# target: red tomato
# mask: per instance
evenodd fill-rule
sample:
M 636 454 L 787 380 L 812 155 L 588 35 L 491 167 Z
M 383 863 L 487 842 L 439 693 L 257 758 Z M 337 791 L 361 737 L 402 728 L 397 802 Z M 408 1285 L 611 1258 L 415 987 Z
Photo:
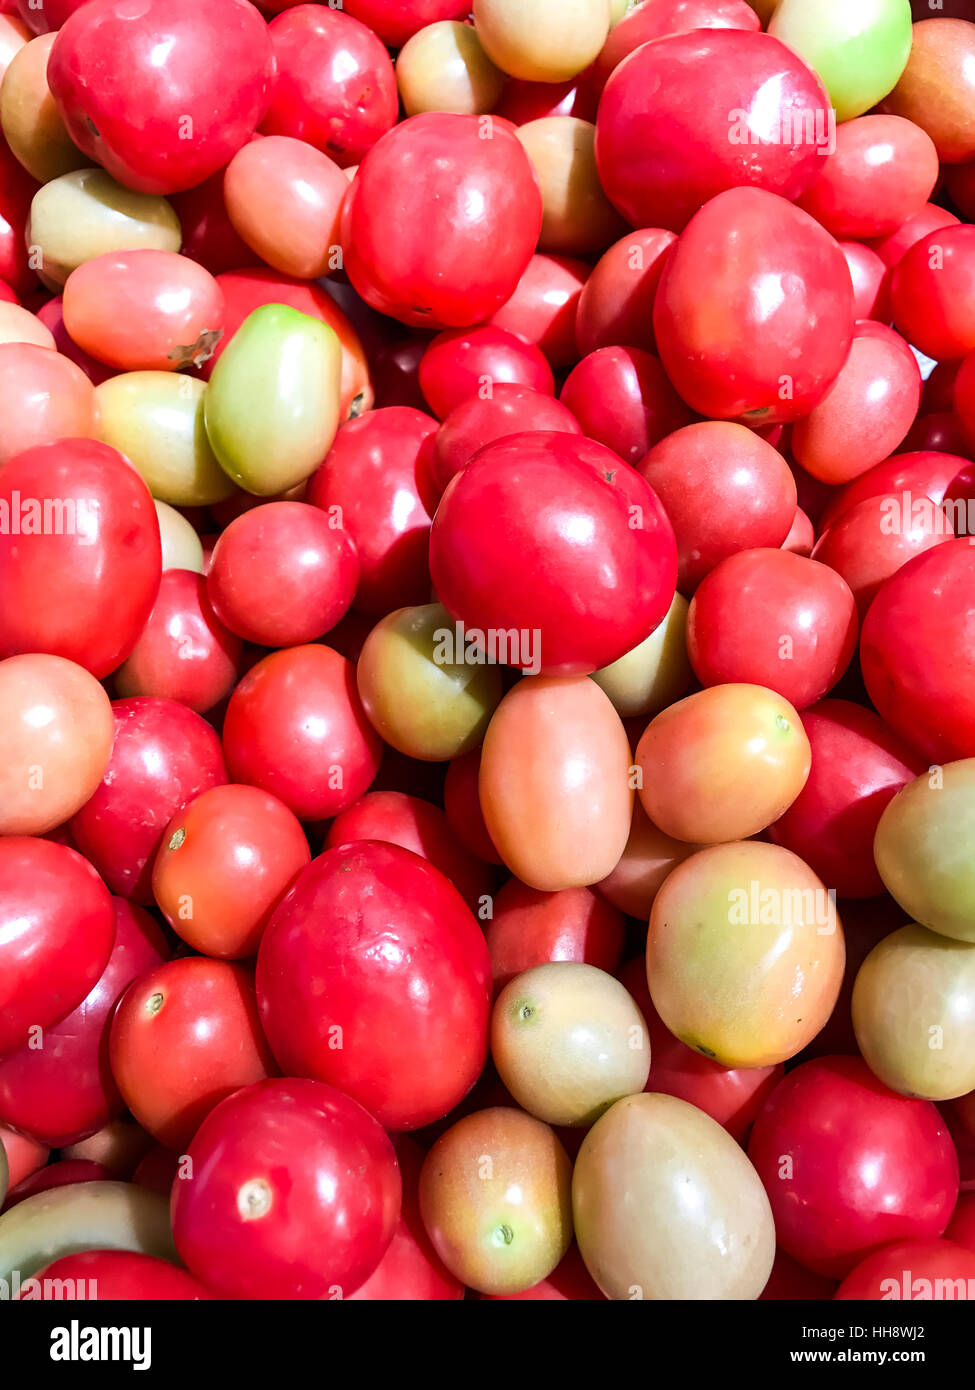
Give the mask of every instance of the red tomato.
M 2 1211 L 7 1211 L 35 1194 L 63 1186 L 109 1179 L 112 1174 L 100 1164 L 86 1159 L 76 1159 L 56 1162 L 38 1170 L 9 1189 L 6 1200 L 2 1205 Z M 25 1297 L 22 1284 L 21 1298 Z
M 509 78 L 495 113 L 517 126 L 551 116 L 569 116 L 595 123 L 599 95 L 590 79 L 590 69 L 574 78 L 556 83 Z
M 223 331 L 224 305 L 221 288 L 210 272 L 190 258 L 164 251 L 146 249 L 101 255 L 85 262 L 69 275 L 63 290 L 63 320 L 68 334 L 82 350 L 118 369 L 175 371 L 207 360 Z
M 172 569 L 163 572 L 155 605 L 133 649 L 115 674 L 116 691 L 122 696 L 156 696 L 174 700 L 201 714 L 211 709 L 231 691 L 237 679 L 242 650 L 240 639 L 219 620 L 208 598 L 208 581 L 190 570 Z
M 277 71 L 271 89 L 271 100 L 261 128 L 265 134 L 293 136 L 315 146 L 342 167 L 357 165 L 371 146 L 396 123 L 398 116 L 398 91 L 392 63 L 381 39 L 348 11 L 319 4 L 296 4 L 270 22 L 269 29 Z
M 936 451 L 914 451 L 901 454 L 884 461 L 850 483 L 832 497 L 821 516 L 821 529 L 825 530 L 859 503 L 870 498 L 892 498 L 903 502 L 906 493 L 908 508 L 918 502 L 924 511 L 924 499 L 928 499 L 939 508 L 946 497 L 975 497 L 975 468 L 970 460 L 963 457 Z
M 214 549 L 206 582 L 208 596 L 219 619 L 233 632 L 248 641 L 271 647 L 293 646 L 312 641 L 330 631 L 352 604 L 360 574 L 357 549 L 339 521 L 317 508 L 296 501 L 263 504 L 236 518 L 222 533 Z
M 15 0 L 14 6 L 6 6 L 11 13 L 15 8 L 36 35 L 57 30 L 64 24 L 68 17 L 88 1 L 86 0 L 44 0 L 38 5 L 33 4 L 31 0 Z
M 891 300 L 894 324 L 913 346 L 938 361 L 960 358 L 975 349 L 975 226 L 961 225 L 944 227 L 930 233 L 910 248 L 894 268 L 891 281 Z
M 233 781 L 260 787 L 281 799 L 301 820 L 316 820 L 335 815 L 358 800 L 375 778 L 382 754 L 382 743 L 366 717 L 357 692 L 354 668 L 346 659 L 324 645 L 304 645 L 276 652 L 263 658 L 244 676 L 228 703 L 223 730 L 224 751 Z
M 255 308 L 267 303 L 283 303 L 324 322 L 336 332 L 342 347 L 342 370 L 340 390 L 340 404 L 343 417 L 353 417 L 369 409 L 373 399 L 368 365 L 362 343 L 346 315 L 327 291 L 320 286 L 299 281 L 262 267 L 223 273 L 216 277 L 225 301 L 225 333 L 215 347 L 213 356 L 204 364 L 203 375 L 208 377 L 222 352 L 243 322 Z
M 340 523 L 355 545 L 360 560 L 360 576 L 354 604 L 358 610 L 378 618 L 400 606 L 427 602 L 429 595 L 428 556 L 430 518 L 436 504 L 436 490 L 430 473 L 436 420 L 410 407 L 390 407 L 371 412 L 342 426 L 320 469 L 309 480 L 306 499 Z
M 844 899 L 870 897 L 885 891 L 873 858 L 873 840 L 881 814 L 896 793 L 924 769 L 924 763 L 869 710 L 844 700 L 824 700 L 803 711 L 802 722 L 812 750 L 812 769 L 804 787 L 785 814 L 768 829 L 771 840 L 799 855 L 828 886 Z
M 802 1063 L 780 1082 L 755 1121 L 747 1151 L 763 1181 L 771 1203 L 780 1245 L 795 1259 L 816 1272 L 840 1279 L 869 1253 L 895 1240 L 937 1238 L 943 1232 L 958 1195 L 958 1160 L 944 1124 L 933 1103 L 901 1097 L 880 1084 L 859 1057 L 834 1057 Z
M 802 509 L 797 507 L 790 531 L 780 548 L 805 557 L 810 556 L 815 544 L 815 530 L 812 522 L 809 517 Z
M 65 1298 L 64 1288 L 74 1288 L 76 1298 L 89 1299 L 96 1297 L 99 1302 L 117 1301 L 209 1301 L 214 1297 L 203 1285 L 186 1272 L 166 1260 L 143 1254 L 117 1250 L 91 1250 L 66 1256 L 49 1264 L 31 1278 L 41 1286 L 40 1297 Z
M 121 1000 L 111 1026 L 110 1051 L 112 1072 L 122 1095 L 137 1121 L 159 1142 L 181 1153 L 215 1105 L 239 1088 L 264 1079 L 275 1072 L 274 1061 L 261 1030 L 252 973 L 242 965 L 191 956 L 164 963 L 140 975 Z
M 68 439 L 28 450 L 5 464 L 0 481 L 0 517 L 7 513 L 6 534 L 30 536 L 30 542 L 0 546 L 0 590 L 5 594 L 0 623 L 0 655 L 45 651 L 68 658 L 100 677 L 116 668 L 130 652 L 151 611 L 159 587 L 161 570 L 159 527 L 151 495 L 141 477 L 122 455 L 107 445 L 88 440 Z M 36 349 L 53 358 L 49 349 Z
M 859 320 L 883 317 L 878 306 L 881 299 L 881 288 L 884 284 L 886 269 L 879 256 L 866 245 L 855 241 L 840 241 L 840 247 L 847 261 L 854 289 L 854 318 Z
M 736 188 L 713 199 L 697 214 L 666 261 L 655 302 L 654 327 L 661 360 L 677 391 L 692 408 L 711 418 L 737 418 L 764 425 L 802 417 L 823 397 L 846 361 L 853 334 L 853 289 L 843 254 L 834 239 L 806 214 L 777 196 L 756 188 Z
M 601 445 L 563 433 L 537 432 L 512 436 L 489 445 L 447 486 L 433 525 L 430 550 L 431 575 L 438 597 L 454 618 L 471 630 L 533 633 L 538 669 L 547 674 L 588 674 L 629 652 L 661 623 L 676 591 L 677 552 L 672 529 L 656 496 L 642 478 Z
M 647 1021 L 651 1051 L 651 1070 L 644 1090 L 671 1095 L 698 1107 L 724 1127 L 739 1143 L 743 1143 L 752 1124 L 770 1094 L 784 1074 L 783 1064 L 748 1069 L 724 1067 L 681 1042 L 667 1029 L 653 1005 L 647 983 L 645 958 L 641 956 L 625 964 L 618 977 L 633 997 Z
M 822 170 L 821 150 L 829 136 L 829 103 L 824 87 L 810 67 L 781 41 L 765 34 L 735 29 L 712 29 L 655 38 L 651 47 L 643 46 L 611 74 L 603 92 L 597 117 L 596 160 L 605 191 L 622 214 L 636 227 L 664 227 L 680 232 L 695 212 L 711 198 L 732 188 L 752 187 L 793 200 L 811 185 Z M 801 137 L 794 135 L 796 123 L 800 123 Z
M 77 147 L 127 187 L 143 192 L 165 194 L 190 188 L 217 172 L 255 131 L 266 110 L 274 60 L 265 24 L 258 10 L 244 0 L 209 0 L 205 8 L 191 0 L 143 0 L 134 14 L 129 0 L 91 0 L 65 22 L 53 46 L 48 65 L 48 82 L 68 132 Z
M 517 334 L 538 346 L 555 369 L 571 366 L 577 359 L 575 327 L 578 304 L 590 270 L 587 263 L 572 257 L 534 254 L 512 294 L 490 319 L 490 324 Z
M 780 453 L 747 427 L 729 422 L 708 421 L 685 426 L 657 442 L 637 467 L 660 499 L 675 530 L 679 558 L 678 588 L 688 595 L 721 560 L 741 550 L 782 545 L 796 514 L 796 485 L 788 466 Z
M 854 596 L 862 622 L 877 593 L 885 582 L 915 556 L 947 541 L 953 537 L 951 523 L 941 508 L 931 503 L 920 507 L 915 516 L 896 496 L 867 498 L 842 514 L 834 524 L 826 529 L 812 552 L 813 558 L 835 570 L 848 584 Z
M 115 898 L 114 903 L 115 942 L 110 957 L 95 986 L 76 1009 L 44 1032 L 42 1048 L 29 1044 L 0 1058 L 0 1118 L 55 1148 L 67 1147 L 96 1132 L 121 1114 L 124 1107 L 108 1062 L 108 1038 L 111 1018 L 118 1000 L 136 977 L 164 961 L 170 953 L 168 944 L 152 918 L 142 909 Z
M 192 189 L 172 195 L 169 200 L 180 221 L 182 232 L 181 254 L 201 264 L 214 276 L 258 263 L 257 257 L 235 231 L 227 213 L 223 196 L 223 172 L 220 171 Z
M 0 276 L 20 296 L 28 295 L 39 288 L 37 278 L 30 264 L 25 233 L 32 199 L 40 186 L 22 167 L 9 150 L 5 140 L 0 139 Z
M 206 1119 L 188 1149 L 193 1174 L 174 1183 L 171 1206 L 177 1251 L 192 1272 L 222 1298 L 318 1300 L 352 1293 L 376 1268 L 395 1232 L 401 1201 L 401 1180 L 393 1146 L 378 1124 L 351 1098 L 312 1080 L 268 1080 L 242 1089 L 219 1105 Z
M 762 27 L 759 17 L 751 6 L 740 0 L 656 0 L 653 4 L 630 9 L 612 29 L 594 66 L 600 87 L 627 56 L 644 43 L 673 34 L 715 28 L 757 31 Z
M 822 162 L 820 175 L 798 200 L 798 204 L 836 237 L 875 238 L 890 235 L 923 209 L 935 187 L 939 173 L 938 153 L 931 138 L 916 124 L 898 115 L 867 115 L 843 122 L 837 127 L 835 152 Z
M 868 1256 L 845 1277 L 834 1297 L 840 1301 L 923 1300 L 932 1301 L 975 1300 L 975 1252 L 946 1239 L 942 1240 L 908 1240 L 888 1245 Z
M 952 213 L 936 204 L 928 203 L 921 210 L 905 220 L 896 231 L 885 237 L 870 240 L 869 245 L 889 269 L 893 269 L 909 249 L 935 230 L 959 224 L 959 219 Z
M 551 369 L 540 349 L 511 332 L 489 325 L 469 330 L 452 330 L 436 336 L 428 346 L 420 362 L 419 379 L 422 392 L 432 412 L 442 420 L 454 409 L 471 398 L 490 399 L 495 385 L 503 383 L 513 383 L 544 393 L 553 394 L 555 381 Z
M 495 896 L 492 915 L 486 925 L 485 936 L 490 954 L 496 993 L 515 976 L 537 965 L 555 961 L 584 962 L 612 974 L 615 970 L 623 949 L 624 915 L 588 887 L 568 888 L 553 892 L 542 892 L 511 877 Z
M 114 369 L 107 366 L 79 348 L 70 337 L 64 324 L 63 313 L 63 297 L 59 295 L 46 301 L 37 311 L 37 317 L 48 329 L 54 338 L 58 352 L 68 358 L 78 366 L 95 386 L 116 374 Z
M 102 975 L 109 960 L 115 934 L 115 917 L 110 896 L 94 869 L 74 850 L 46 840 L 8 835 L 0 839 L 0 1056 L 43 1041 L 43 1035 L 31 1030 L 47 1030 L 79 1006 Z
M 438 807 L 418 797 L 395 791 L 371 791 L 334 819 L 325 841 L 325 848 L 330 849 L 358 841 L 371 840 L 399 845 L 427 860 L 455 885 L 473 912 L 478 913 L 492 892 L 494 876 L 484 863 L 469 851 L 453 832 L 443 811 Z
M 523 385 L 501 382 L 485 398 L 476 393 L 455 406 L 445 418 L 435 437 L 431 462 L 432 474 L 437 486 L 442 490 L 454 475 L 462 470 L 479 449 L 509 435 L 540 430 L 561 432 L 578 435 L 582 433 L 579 423 L 567 407 L 550 395 Z
M 953 395 L 953 402 L 969 445 L 975 448 L 975 352 L 972 352 L 962 363 L 954 382 Z
M 169 821 L 178 810 L 209 787 L 227 782 L 218 736 L 202 718 L 184 706 L 167 699 L 138 697 L 113 702 L 116 727 L 114 748 L 102 783 L 88 802 L 69 822 L 72 836 L 115 893 L 139 903 L 151 903 L 151 864 Z
M 152 885 L 156 902 L 173 929 L 187 944 L 207 955 L 219 957 L 245 957 L 254 954 L 271 912 L 310 858 L 307 841 L 297 818 L 281 801 L 258 788 L 233 784 L 209 788 L 176 815 L 167 828 L 153 866 Z
M 604 1296 L 591 1277 L 574 1242 L 555 1270 L 545 1279 L 527 1289 L 515 1294 L 499 1295 L 482 1294 L 481 1299 L 488 1301 L 590 1301 L 603 1300 Z M 568 1131 L 573 1135 L 577 1131 Z
M 805 1269 L 780 1248 L 776 1252 L 775 1259 L 768 1283 L 760 1296 L 760 1301 L 823 1301 L 831 1299 L 837 1287 L 837 1282 Z
M 654 352 L 656 348 L 652 319 L 655 296 L 668 253 L 677 240 L 674 232 L 653 227 L 631 232 L 608 249 L 596 264 L 581 293 L 576 318 L 576 336 L 579 353 L 586 355 L 600 348 L 622 345 Z
M 752 683 L 776 691 L 800 711 L 827 693 L 846 671 L 856 648 L 858 625 L 855 601 L 844 579 L 825 565 L 785 551 L 765 548 L 742 551 L 722 561 L 703 581 L 690 604 L 687 626 L 688 653 L 697 677 L 705 687 L 730 682 Z
M 675 392 L 657 358 L 643 349 L 613 346 L 599 349 L 583 358 L 568 376 L 559 398 L 576 417 L 586 435 L 609 448 L 630 464 L 636 464 L 657 441 L 691 422 L 691 413 Z
M 388 133 L 366 154 L 352 183 L 343 214 L 342 242 L 349 279 L 370 306 L 409 325 L 445 328 L 467 326 L 487 319 L 511 297 L 535 250 L 542 219 L 542 197 L 530 160 L 507 122 L 493 117 L 492 139 L 482 138 L 482 118 L 475 116 L 435 113 L 413 116 Z M 396 222 L 396 236 L 390 235 L 390 217 Z
M 860 648 L 861 665 L 868 694 L 885 721 L 925 757 L 939 763 L 975 755 L 975 654 L 968 636 L 975 596 L 975 552 L 968 537 L 949 541 L 915 557 L 883 585 L 865 617 Z
M 374 1273 L 349 1297 L 349 1301 L 454 1301 L 464 1299 L 464 1287 L 448 1271 L 433 1248 L 420 1216 L 418 1198 L 419 1177 L 424 1155 L 418 1145 L 406 1135 L 400 1135 L 394 1140 L 403 1183 L 402 1208 L 393 1238 Z
M 92 438 L 98 431 L 98 407 L 91 381 L 69 357 L 32 343 L 4 342 L 0 344 L 0 416 L 3 420 L 3 429 L 0 433 L 0 467 L 20 453 L 40 446 Z
M 443 792 L 445 812 L 449 823 L 460 840 L 479 858 L 490 864 L 501 865 L 503 861 L 493 843 L 484 821 L 479 798 L 479 776 L 481 752 L 480 748 L 451 761 L 447 766 Z
M 343 0 L 345 11 L 371 28 L 390 48 L 398 48 L 423 27 L 442 20 L 457 20 L 466 19 L 470 9 L 470 0 Z
M 257 984 L 263 1025 L 283 1070 L 331 1082 L 365 1105 L 386 1128 L 415 1129 L 447 1114 L 469 1091 L 484 1065 L 491 992 L 489 956 L 481 931 L 459 893 L 436 868 L 401 847 L 368 840 L 328 851 L 310 864 L 272 918 L 258 952 Z

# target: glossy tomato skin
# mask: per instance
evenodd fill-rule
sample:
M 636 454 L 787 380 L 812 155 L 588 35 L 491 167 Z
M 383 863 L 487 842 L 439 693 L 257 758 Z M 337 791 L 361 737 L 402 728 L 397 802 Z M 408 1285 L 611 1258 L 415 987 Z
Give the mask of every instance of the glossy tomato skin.
M 398 121 L 398 92 L 392 62 L 381 40 L 348 12 L 320 5 L 301 4 L 291 7 L 271 21 L 268 28 L 276 64 L 270 102 L 260 130 L 265 134 L 292 136 L 311 144 L 343 167 L 359 164 L 370 147 Z
M 702 30 L 660 38 L 634 52 L 613 72 L 602 94 L 597 119 L 596 156 L 600 177 L 610 199 L 633 226 L 681 230 L 704 203 L 729 189 L 747 185 L 792 200 L 805 191 L 820 174 L 823 161 L 817 145 L 824 146 L 828 136 L 828 97 L 813 71 L 783 43 L 765 34 L 729 29 Z M 797 119 L 819 124 L 816 139 L 781 140 L 783 123 Z
M 10 836 L 0 839 L 0 909 L 4 929 L 0 930 L 0 1056 L 24 1047 L 37 1038 L 28 1030 L 52 1026 L 80 1005 L 101 976 L 109 960 L 115 935 L 115 918 L 110 895 L 94 869 L 74 849 L 42 839 Z
M 35 8 L 28 0 L 15 0 L 15 4 L 9 7 L 11 13 L 15 8 L 36 35 L 57 30 L 64 24 L 68 17 L 88 1 L 86 0 L 44 0 L 43 4 Z
M 451 829 L 444 812 L 432 803 L 400 791 L 381 790 L 370 792 L 334 819 L 323 846 L 329 849 L 356 841 L 375 840 L 398 845 L 429 861 L 454 884 L 474 913 L 489 903 L 495 877 L 488 867 L 467 849 Z
M 895 1240 L 938 1238 L 947 1224 L 958 1194 L 958 1159 L 944 1123 L 933 1104 L 896 1095 L 876 1080 L 860 1057 L 831 1057 L 803 1063 L 778 1084 L 755 1122 L 747 1150 L 764 1183 L 774 1212 L 779 1244 L 800 1263 L 818 1273 L 840 1279 L 870 1252 Z
M 142 904 L 152 903 L 151 880 L 152 862 L 168 822 L 182 806 L 209 787 L 228 781 L 218 736 L 199 715 L 172 700 L 148 697 L 136 697 L 113 702 L 116 730 L 112 755 L 100 787 L 69 823 L 72 836 L 115 894 Z
M 0 481 L 0 495 L 23 529 L 29 522 L 22 499 L 37 499 L 34 509 L 51 508 L 47 526 L 40 515 L 32 523 L 38 530 L 0 548 L 0 588 L 5 594 L 0 629 L 0 656 L 26 652 L 47 652 L 73 660 L 99 678 L 116 668 L 130 652 L 152 609 L 161 579 L 161 551 L 158 522 L 149 489 L 134 468 L 116 450 L 92 440 L 68 439 L 25 451 L 5 464 Z
M 398 48 L 423 27 L 442 20 L 460 20 L 466 18 L 470 8 L 468 0 L 344 0 L 345 10 L 370 28 L 391 48 Z
M 601 1301 L 604 1297 L 589 1273 L 576 1245 L 573 1244 L 554 1271 L 545 1279 L 520 1293 L 501 1295 L 481 1295 L 482 1299 L 488 1301 Z
M 568 408 L 549 394 L 515 383 L 501 382 L 496 384 L 488 397 L 472 396 L 458 404 L 444 419 L 434 441 L 431 464 L 434 481 L 441 491 L 480 449 L 507 435 L 537 430 L 559 431 L 577 435 L 582 433 L 580 425 Z
M 171 196 L 169 200 L 180 221 L 182 232 L 181 254 L 201 264 L 215 277 L 221 273 L 259 264 L 258 258 L 236 232 L 227 213 L 223 196 L 223 170 L 193 188 Z
M 182 1153 L 208 1113 L 231 1092 L 275 1074 L 276 1068 L 259 1023 L 252 972 L 242 965 L 201 957 L 186 957 L 167 962 L 141 974 L 124 995 L 111 1023 L 110 1052 L 112 1071 L 124 1099 L 139 1123 L 159 1142 Z
M 366 840 L 328 851 L 312 862 L 274 914 L 258 954 L 257 985 L 263 1025 L 282 1070 L 335 1084 L 368 1108 L 386 1128 L 412 1130 L 442 1117 L 465 1096 L 481 1071 L 486 1056 L 491 974 L 488 952 L 478 925 L 457 891 L 436 868 L 399 846 Z M 319 930 L 322 919 L 331 922 L 328 934 Z M 340 1050 L 333 1045 L 336 1035 L 344 1039 Z
M 653 305 L 666 257 L 677 238 L 672 231 L 651 227 L 631 232 L 608 249 L 595 266 L 580 295 L 575 328 L 578 349 L 584 356 L 600 348 L 622 345 L 654 352 Z
M 437 423 L 431 416 L 407 406 L 393 406 L 373 411 L 342 426 L 325 460 L 309 481 L 306 501 L 338 519 L 356 547 L 361 567 L 354 605 L 355 609 L 377 618 L 400 606 L 426 602 L 429 597 L 428 551 L 431 517 L 436 505 L 436 489 L 432 479 L 432 452 Z
M 778 196 L 756 188 L 735 188 L 714 198 L 697 213 L 668 258 L 661 277 L 654 309 L 654 327 L 660 358 L 677 391 L 692 408 L 707 417 L 765 425 L 799 419 L 820 400 L 839 373 L 850 349 L 854 325 L 852 284 L 840 246 L 810 216 Z M 768 298 L 770 283 L 778 286 L 774 307 Z M 701 283 L 708 285 L 708 295 L 701 295 Z
M 840 247 L 847 262 L 854 288 L 854 314 L 856 320 L 868 319 L 882 316 L 878 306 L 881 300 L 881 291 L 886 275 L 886 270 L 879 256 L 867 246 L 858 241 L 839 241 Z
M 853 593 L 862 622 L 874 598 L 885 582 L 916 556 L 954 538 L 950 522 L 942 510 L 932 505 L 922 506 L 913 518 L 901 499 L 894 497 L 867 497 L 844 513 L 824 531 L 812 552 L 812 558 L 830 567 L 843 577 Z M 898 513 L 909 513 L 902 522 L 891 523 Z
M 500 866 L 503 862 L 486 827 L 479 799 L 479 777 L 481 752 L 479 748 L 449 762 L 443 786 L 443 794 L 445 813 L 453 830 L 465 845 L 484 862 Z
M 376 1121 L 351 1098 L 316 1081 L 274 1079 L 247 1086 L 221 1103 L 205 1120 L 189 1148 L 193 1176 L 175 1181 L 170 1206 L 177 1249 L 192 1273 L 221 1297 L 261 1299 L 323 1299 L 352 1293 L 376 1268 L 394 1233 L 401 1203 L 401 1180 L 393 1146 Z
M 203 9 L 191 0 L 148 0 L 135 17 L 127 0 L 93 0 L 70 17 L 59 32 L 49 59 L 48 79 L 60 113 L 75 144 L 116 179 L 136 191 L 163 195 L 192 187 L 217 172 L 252 135 L 266 110 L 273 59 L 266 26 L 258 11 L 245 0 L 214 0 Z
M 38 289 L 38 280 L 29 262 L 25 233 L 32 199 L 39 185 L 18 162 L 4 141 L 0 143 L 0 250 L 0 275 L 17 295 L 24 296 Z
M 869 710 L 844 700 L 823 700 L 805 710 L 801 719 L 812 749 L 812 768 L 806 784 L 785 814 L 768 829 L 771 840 L 801 856 L 825 883 L 843 898 L 870 897 L 885 891 L 873 858 L 874 835 L 883 810 L 899 789 L 925 769 L 920 759 Z
M 752 7 L 739 0 L 657 0 L 650 7 L 635 6 L 640 12 L 634 15 L 632 6 L 613 27 L 594 66 L 596 78 L 601 86 L 627 56 L 644 43 L 673 34 L 708 28 L 731 28 L 756 31 L 762 27 L 759 16 Z
M 975 227 L 965 224 L 941 228 L 930 233 L 911 247 L 894 268 L 891 280 L 891 303 L 894 324 L 911 344 L 939 362 L 964 358 L 975 346 Z
M 1 1211 L 5 1212 L 38 1193 L 83 1182 L 97 1182 L 112 1178 L 109 1170 L 99 1163 L 84 1159 L 68 1159 L 55 1162 L 38 1170 L 9 1190 Z
M 357 692 L 354 667 L 346 659 L 326 646 L 316 644 L 283 649 L 262 659 L 243 678 L 228 703 L 223 729 L 224 751 L 233 781 L 260 787 L 281 799 L 300 820 L 319 820 L 338 814 L 367 791 L 378 771 L 383 744 L 366 717 Z
M 112 368 L 97 360 L 78 346 L 70 337 L 64 324 L 63 313 L 63 296 L 59 295 L 46 301 L 37 311 L 37 317 L 51 332 L 58 352 L 67 357 L 78 366 L 95 386 L 117 373 Z
M 581 294 L 590 272 L 589 264 L 574 257 L 536 253 L 532 257 L 512 294 L 488 322 L 496 326 L 514 332 L 540 348 L 554 369 L 569 367 L 576 361 L 575 321 Z
M 701 683 L 710 686 L 730 682 L 753 683 L 777 691 L 800 711 L 827 693 L 846 671 L 856 648 L 858 624 L 855 602 L 847 584 L 836 572 L 818 562 L 781 550 L 762 548 L 739 552 L 722 561 L 704 580 L 694 595 L 688 615 L 687 638 L 690 661 Z
M 214 1296 L 198 1281 L 185 1271 L 165 1260 L 150 1255 L 118 1250 L 88 1250 L 56 1260 L 32 1277 L 40 1283 L 42 1297 L 55 1295 L 45 1294 L 44 1290 L 54 1290 L 53 1280 L 75 1280 L 74 1287 L 90 1287 L 88 1280 L 97 1288 L 98 1301 L 210 1301 Z
M 488 397 L 496 384 L 512 382 L 548 394 L 554 392 L 554 379 L 550 366 L 538 348 L 506 330 L 489 324 L 469 330 L 453 330 L 437 335 L 428 346 L 420 363 L 419 378 L 421 389 L 433 413 L 442 420 L 457 406 L 475 396 Z
M 946 497 L 975 497 L 975 465 L 966 457 L 935 450 L 912 450 L 883 461 L 847 485 L 830 498 L 820 517 L 820 533 L 824 531 L 859 503 L 870 498 L 893 498 L 901 501 L 905 492 L 914 502 L 928 499 L 939 508 Z
M 578 420 L 586 436 L 610 448 L 628 463 L 634 465 L 660 440 L 691 422 L 692 415 L 671 385 L 659 361 L 654 355 L 639 348 L 613 347 L 600 348 L 583 358 L 568 376 L 560 395 L 561 402 L 569 408 Z
M 871 1254 L 847 1275 L 833 1297 L 839 1301 L 887 1301 L 892 1299 L 950 1301 L 975 1298 L 975 1252 L 948 1239 L 903 1241 L 891 1244 Z
M 362 161 L 343 208 L 342 244 L 348 276 L 361 297 L 374 308 L 411 326 L 442 328 L 467 326 L 488 319 L 513 293 L 535 250 L 543 216 L 541 195 L 531 163 L 508 123 L 493 118 L 492 139 L 481 139 L 481 117 L 438 113 L 413 116 L 382 137 Z M 388 235 L 392 219 L 400 229 L 395 237 Z
M 968 638 L 975 588 L 975 552 L 967 537 L 951 540 L 915 557 L 885 584 L 868 610 L 861 639 L 861 667 L 869 696 L 885 721 L 924 756 L 938 763 L 975 756 L 975 656 Z
M 622 952 L 624 932 L 624 915 L 587 886 L 543 893 L 511 877 L 495 896 L 491 918 L 485 925 L 485 935 L 491 959 L 495 990 L 499 991 L 515 976 L 535 966 L 555 961 L 569 961 L 586 963 L 613 974 Z
M 659 625 L 670 606 L 676 586 L 677 552 L 672 528 L 652 489 L 614 454 L 597 443 L 561 433 L 539 432 L 511 436 L 488 446 L 447 486 L 433 525 L 430 552 L 431 577 L 440 600 L 455 619 L 481 631 L 518 629 L 538 632 L 538 670 L 553 675 L 589 674 L 626 654 Z
M 86 1138 L 122 1114 L 123 1102 L 113 1078 L 108 1058 L 108 1037 L 112 1013 L 123 992 L 136 977 L 168 958 L 169 946 L 153 919 L 143 910 L 117 898 L 113 900 L 115 919 L 115 942 L 108 962 L 90 993 L 74 1011 L 44 1032 L 44 1048 L 36 1049 L 27 1046 L 0 1059 L 0 1119 L 31 1134 L 52 1147 L 62 1148 Z

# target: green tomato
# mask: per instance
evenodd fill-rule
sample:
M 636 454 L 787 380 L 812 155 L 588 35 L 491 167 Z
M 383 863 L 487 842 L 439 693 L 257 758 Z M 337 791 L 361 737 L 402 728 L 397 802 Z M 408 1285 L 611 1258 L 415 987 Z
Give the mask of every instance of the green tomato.
M 142 475 L 155 499 L 177 507 L 208 506 L 224 500 L 237 490 L 216 460 L 208 441 L 203 418 L 204 382 L 183 374 L 160 371 L 121 373 L 96 387 L 100 415 L 99 438 L 125 455 Z
M 816 71 L 826 87 L 838 121 L 844 122 L 869 110 L 893 89 L 907 64 L 912 42 L 912 16 L 910 0 L 780 0 L 768 25 L 768 32 L 786 43 Z
M 272 496 L 286 491 L 312 475 L 332 444 L 340 419 L 341 346 L 334 330 L 315 318 L 281 304 L 267 304 L 253 311 L 244 321 L 215 365 L 204 400 L 206 429 L 215 454 L 226 473 L 244 490 L 259 496 Z

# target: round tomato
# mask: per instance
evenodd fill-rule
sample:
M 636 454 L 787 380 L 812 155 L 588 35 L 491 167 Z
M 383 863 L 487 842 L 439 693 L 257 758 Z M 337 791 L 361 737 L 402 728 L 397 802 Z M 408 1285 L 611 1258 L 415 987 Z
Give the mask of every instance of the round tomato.
M 68 1288 L 97 1290 L 97 1301 L 209 1301 L 214 1297 L 197 1279 L 168 1261 L 151 1255 L 119 1250 L 88 1250 L 77 1254 L 67 1255 L 43 1268 L 33 1278 L 40 1287 L 42 1298 L 63 1297 L 56 1289 Z

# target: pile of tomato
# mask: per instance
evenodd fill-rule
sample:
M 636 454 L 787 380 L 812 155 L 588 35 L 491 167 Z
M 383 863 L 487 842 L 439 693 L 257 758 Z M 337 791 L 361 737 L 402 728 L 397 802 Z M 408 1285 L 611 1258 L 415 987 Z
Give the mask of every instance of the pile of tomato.
M 39 1299 L 59 1280 L 95 1281 L 100 1299 L 869 1299 L 975 1297 L 975 22 L 903 0 L 265 0 L 0 0 L 0 1279 Z

